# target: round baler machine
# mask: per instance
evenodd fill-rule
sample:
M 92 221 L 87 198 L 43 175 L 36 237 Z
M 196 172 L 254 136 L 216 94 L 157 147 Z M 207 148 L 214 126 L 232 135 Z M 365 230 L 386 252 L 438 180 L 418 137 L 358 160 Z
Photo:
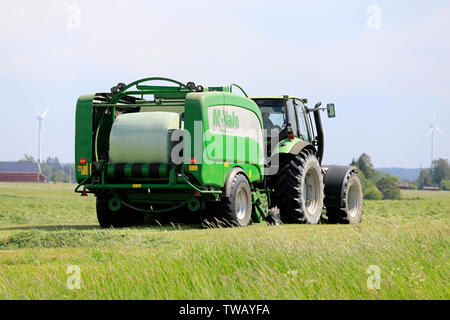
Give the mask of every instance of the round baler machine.
M 136 81 L 128 85 L 121 83 L 113 87 L 110 92 L 84 95 L 78 99 L 76 111 L 76 136 L 75 153 L 77 186 L 75 191 L 85 195 L 92 192 L 97 198 L 97 215 L 101 227 L 120 227 L 142 224 L 146 215 L 184 211 L 184 215 L 204 210 L 218 221 L 223 221 L 230 225 L 245 226 L 253 222 L 317 224 L 321 222 L 325 208 L 329 223 L 360 223 L 362 214 L 363 202 L 361 183 L 354 166 L 322 166 L 324 139 L 320 112 L 326 110 L 330 119 L 336 115 L 333 103 L 322 109 L 320 102 L 313 108 L 306 107 L 307 100 L 292 96 L 258 97 L 249 98 L 243 89 L 235 84 L 223 87 L 198 86 L 191 82 L 185 84 L 171 79 L 156 77 Z M 232 92 L 234 86 L 242 91 L 239 95 Z M 163 85 L 147 84 L 155 81 L 167 83 Z

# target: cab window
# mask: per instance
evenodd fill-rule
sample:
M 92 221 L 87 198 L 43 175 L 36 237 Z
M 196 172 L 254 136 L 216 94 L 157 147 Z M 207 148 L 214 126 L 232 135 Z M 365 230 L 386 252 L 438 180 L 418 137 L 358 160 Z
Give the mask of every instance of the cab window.
M 288 99 L 286 102 L 288 117 L 289 121 L 288 121 L 291 125 L 291 127 L 294 133 L 298 132 L 297 126 L 296 113 L 294 105 L 293 99 Z
M 283 100 L 279 99 L 256 99 L 254 100 L 259 107 L 260 111 L 261 111 L 264 129 L 268 129 L 269 134 L 271 129 L 276 129 L 280 130 L 280 131 L 286 127 L 287 120 L 286 109 Z
M 311 142 L 312 141 L 309 128 L 307 121 L 307 116 L 308 116 L 306 112 L 305 107 L 301 101 L 296 99 L 295 102 L 298 121 L 299 138 L 305 141 Z

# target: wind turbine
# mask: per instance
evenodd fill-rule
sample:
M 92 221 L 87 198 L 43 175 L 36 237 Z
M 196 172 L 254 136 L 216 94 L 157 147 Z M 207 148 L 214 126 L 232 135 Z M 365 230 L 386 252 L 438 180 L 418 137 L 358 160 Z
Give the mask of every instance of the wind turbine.
M 36 115 L 37 113 L 37 118 L 39 121 L 39 128 L 38 145 L 38 163 L 42 162 L 41 161 L 41 147 L 42 129 L 42 122 L 48 112 L 49 108 L 47 108 L 41 115 L 35 108 Z
M 432 123 L 429 127 L 430 129 L 427 135 L 428 136 L 432 135 L 431 136 L 431 171 L 433 167 L 434 151 L 434 133 L 437 132 L 444 136 L 445 136 L 444 132 L 436 125 L 436 120 L 435 113 L 433 113 L 433 125 Z

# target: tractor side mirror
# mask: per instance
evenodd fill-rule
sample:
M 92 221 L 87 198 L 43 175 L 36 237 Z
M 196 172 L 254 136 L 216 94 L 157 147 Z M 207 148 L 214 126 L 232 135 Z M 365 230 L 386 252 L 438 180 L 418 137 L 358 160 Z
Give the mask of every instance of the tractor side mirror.
M 334 118 L 336 116 L 335 113 L 335 107 L 333 103 L 329 103 L 331 104 L 327 104 L 327 110 L 328 118 Z

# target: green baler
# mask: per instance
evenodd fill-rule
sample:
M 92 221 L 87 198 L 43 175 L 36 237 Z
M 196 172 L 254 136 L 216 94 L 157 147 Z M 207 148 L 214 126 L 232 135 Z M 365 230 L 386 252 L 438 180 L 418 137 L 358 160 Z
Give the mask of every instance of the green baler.
M 166 78 L 146 78 L 127 85 L 121 83 L 111 89 L 111 93 L 100 93 L 81 96 L 78 100 L 76 111 L 76 134 L 75 153 L 77 186 L 76 191 L 83 194 L 94 193 L 97 198 L 97 214 L 101 227 L 138 225 L 146 214 L 186 209 L 186 214 L 207 208 L 215 217 L 239 226 L 264 220 L 293 222 L 318 223 L 325 204 L 329 221 L 359 223 L 362 212 L 362 189 L 354 168 L 339 166 L 324 168 L 320 166 L 323 149 L 323 136 L 318 104 L 314 109 L 305 108 L 304 100 L 288 96 L 251 98 L 238 86 L 219 87 L 197 86 L 191 82 L 186 84 Z M 317 138 L 313 134 L 310 113 L 314 113 Z M 149 85 L 153 81 L 166 81 L 169 85 Z M 242 90 L 244 96 L 231 93 L 233 87 Z M 334 106 L 330 104 L 327 108 L 329 115 L 334 116 Z

